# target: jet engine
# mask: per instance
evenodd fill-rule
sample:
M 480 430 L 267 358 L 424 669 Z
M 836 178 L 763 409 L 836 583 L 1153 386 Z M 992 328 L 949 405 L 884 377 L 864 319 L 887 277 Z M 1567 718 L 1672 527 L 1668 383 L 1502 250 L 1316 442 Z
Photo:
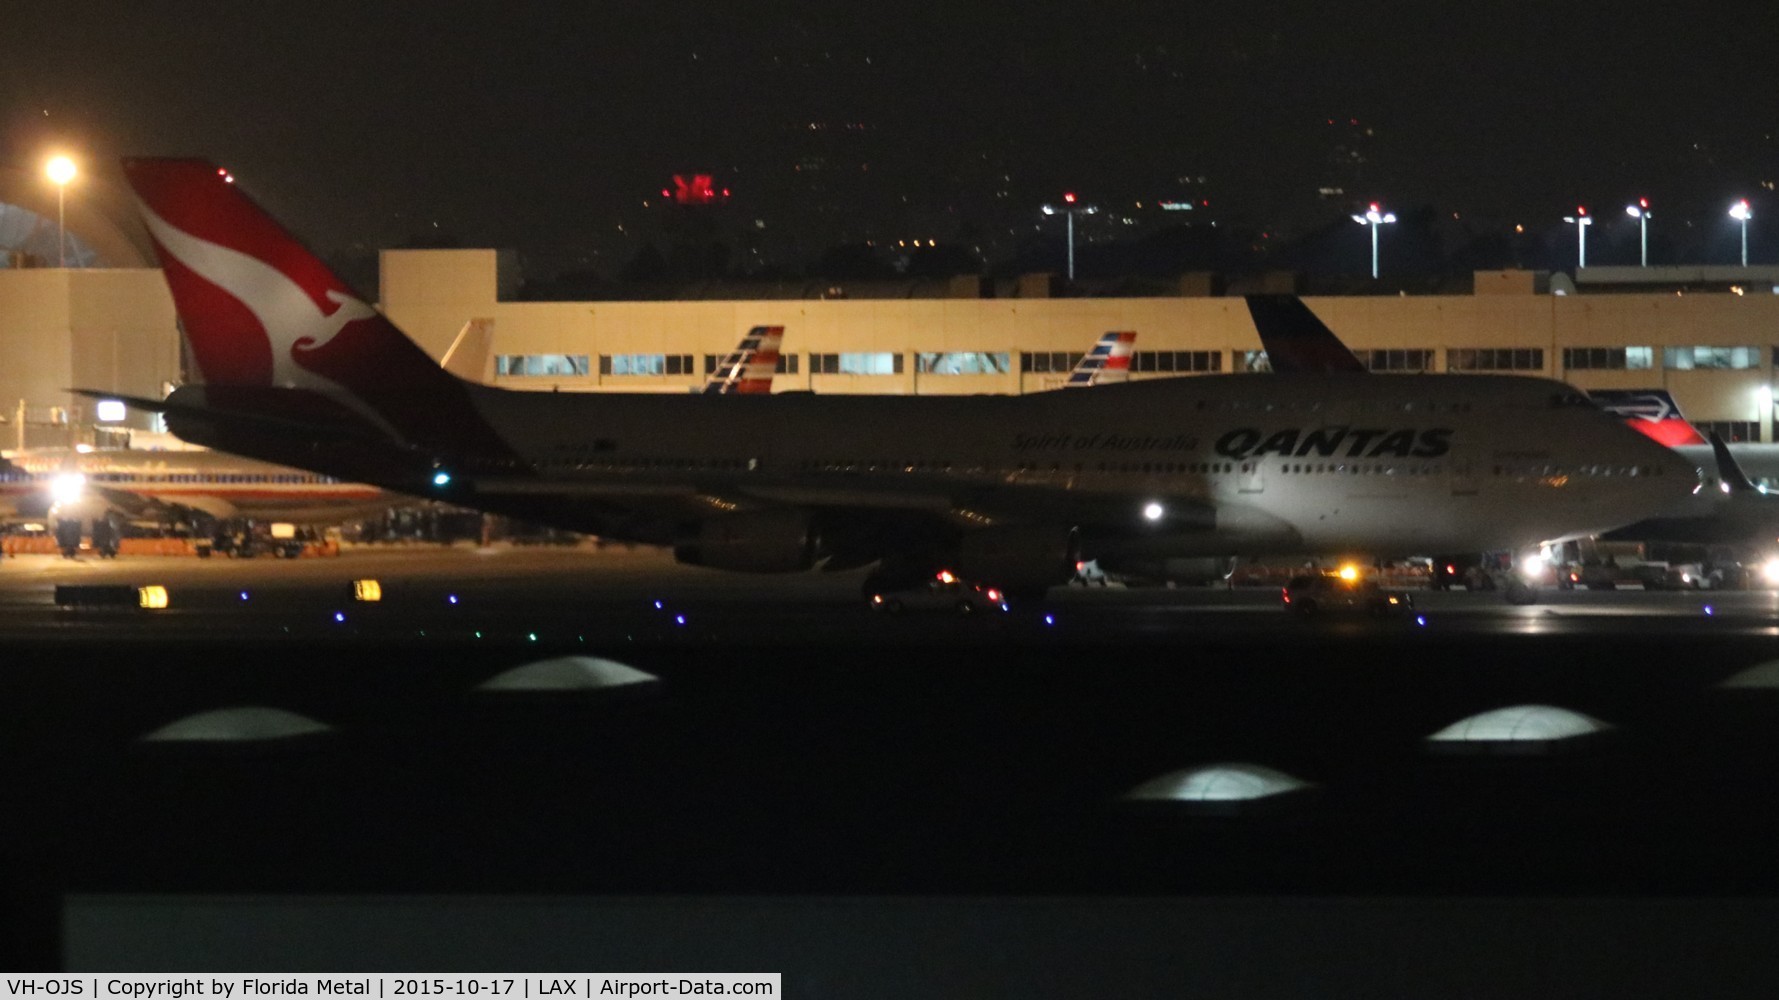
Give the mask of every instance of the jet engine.
M 1065 582 L 1075 575 L 1079 551 L 1077 534 L 1074 528 L 1051 525 L 1010 525 L 976 530 L 964 535 L 957 549 L 956 570 L 967 579 L 983 581 L 1010 591 L 1040 591 L 1052 585 Z
M 819 553 L 820 541 L 809 512 L 795 509 L 775 509 L 727 514 L 704 520 L 698 525 L 694 536 L 676 545 L 674 550 L 677 561 L 684 564 L 731 571 L 769 573 L 794 572 L 810 569 Z

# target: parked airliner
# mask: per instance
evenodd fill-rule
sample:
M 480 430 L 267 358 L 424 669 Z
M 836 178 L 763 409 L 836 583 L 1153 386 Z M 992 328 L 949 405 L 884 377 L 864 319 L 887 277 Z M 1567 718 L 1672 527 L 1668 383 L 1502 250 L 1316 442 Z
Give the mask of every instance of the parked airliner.
M 635 395 L 519 392 L 469 383 L 446 372 L 259 208 L 217 166 L 198 160 L 131 159 L 125 163 L 202 380 L 159 400 L 129 400 L 163 414 L 182 439 L 328 475 L 609 537 L 673 544 L 682 561 L 737 571 L 785 571 L 883 562 L 873 586 L 922 578 L 937 564 L 1010 588 L 1034 590 L 1067 579 L 1081 555 L 1368 551 L 1382 554 L 1515 549 L 1594 534 L 1665 509 L 1697 485 L 1691 466 L 1554 380 L 1507 376 L 1408 376 L 1362 380 L 1339 375 L 1212 375 L 1010 396 Z

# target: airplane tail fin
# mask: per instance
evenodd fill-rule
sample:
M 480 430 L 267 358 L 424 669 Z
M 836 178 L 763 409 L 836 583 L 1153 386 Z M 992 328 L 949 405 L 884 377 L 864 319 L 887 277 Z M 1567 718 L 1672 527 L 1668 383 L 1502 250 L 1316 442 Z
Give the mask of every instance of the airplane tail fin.
M 1758 489 L 1746 475 L 1720 436 L 1714 431 L 1709 434 L 1709 441 L 1714 453 L 1718 470 L 1718 477 L 1730 494 L 1745 493 L 1759 493 Z
M 238 189 L 230 173 L 199 159 L 126 159 L 124 169 L 165 274 L 201 384 L 244 389 L 305 389 L 368 415 L 405 436 L 419 438 L 453 418 L 474 419 L 467 388 L 358 295 L 324 263 Z
M 1246 295 L 1246 302 L 1265 351 L 1275 372 L 1363 373 L 1369 371 L 1362 361 L 1294 294 Z
M 486 378 L 489 357 L 491 353 L 494 321 L 490 318 L 478 318 L 467 321 L 440 361 L 441 367 L 461 379 L 472 382 L 483 382 Z
M 752 328 L 743 338 L 735 351 L 725 357 L 716 370 L 709 376 L 703 389 L 703 394 L 769 394 L 778 363 L 783 335 L 783 326 L 758 326 Z
M 1630 390 L 1589 390 L 1588 397 L 1604 409 L 1621 417 L 1627 425 L 1668 447 L 1703 444 L 1707 441 L 1686 419 L 1669 392 L 1664 389 L 1634 389 Z
M 1136 333 L 1132 331 L 1106 332 L 1073 369 L 1065 383 L 1065 387 L 1083 387 L 1098 384 L 1108 384 L 1128 381 L 1131 359 Z

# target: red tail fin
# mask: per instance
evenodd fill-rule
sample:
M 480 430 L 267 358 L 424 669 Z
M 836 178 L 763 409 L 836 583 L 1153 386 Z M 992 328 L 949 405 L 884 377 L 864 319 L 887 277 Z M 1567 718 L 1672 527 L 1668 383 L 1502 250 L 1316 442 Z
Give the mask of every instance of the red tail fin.
M 131 159 L 123 163 L 170 287 L 201 381 L 208 385 L 295 388 L 322 393 L 361 411 L 371 411 L 404 434 L 448 415 L 457 405 L 469 409 L 464 387 L 342 281 L 307 248 L 243 194 L 227 172 L 203 160 Z

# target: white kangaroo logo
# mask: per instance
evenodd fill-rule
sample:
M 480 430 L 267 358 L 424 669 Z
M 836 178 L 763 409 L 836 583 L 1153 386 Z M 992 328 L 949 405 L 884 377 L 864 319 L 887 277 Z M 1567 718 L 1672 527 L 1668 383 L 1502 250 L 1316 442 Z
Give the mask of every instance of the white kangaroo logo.
M 142 214 L 157 242 L 185 266 L 240 301 L 258 320 L 270 342 L 273 367 L 272 378 L 274 386 L 315 389 L 336 396 L 352 396 L 348 389 L 296 363 L 297 352 L 311 352 L 327 345 L 348 323 L 377 315 L 372 306 L 352 297 L 330 289 L 325 296 L 339 306 L 331 315 L 323 314 L 309 294 L 287 275 L 253 256 L 194 237 L 170 224 L 142 203 Z

